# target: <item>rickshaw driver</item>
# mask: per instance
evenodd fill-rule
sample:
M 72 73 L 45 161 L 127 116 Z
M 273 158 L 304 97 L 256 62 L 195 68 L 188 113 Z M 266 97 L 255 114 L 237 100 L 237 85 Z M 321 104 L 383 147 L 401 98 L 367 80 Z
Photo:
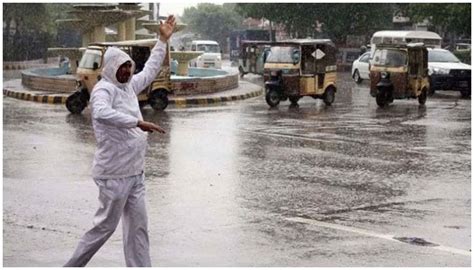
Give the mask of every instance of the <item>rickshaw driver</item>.
M 304 60 L 303 67 L 303 73 L 306 74 L 314 74 L 316 67 L 316 58 L 311 54 L 314 52 L 314 48 L 306 47 L 304 47 L 303 50 L 303 62 Z

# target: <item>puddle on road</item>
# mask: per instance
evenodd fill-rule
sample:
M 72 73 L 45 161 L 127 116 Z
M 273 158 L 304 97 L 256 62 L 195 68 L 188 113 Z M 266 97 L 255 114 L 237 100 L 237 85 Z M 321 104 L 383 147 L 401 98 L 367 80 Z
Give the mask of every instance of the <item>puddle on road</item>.
M 428 246 L 430 247 L 439 246 L 438 244 L 432 243 L 422 238 L 414 237 L 392 237 L 396 240 L 406 243 L 419 246 Z

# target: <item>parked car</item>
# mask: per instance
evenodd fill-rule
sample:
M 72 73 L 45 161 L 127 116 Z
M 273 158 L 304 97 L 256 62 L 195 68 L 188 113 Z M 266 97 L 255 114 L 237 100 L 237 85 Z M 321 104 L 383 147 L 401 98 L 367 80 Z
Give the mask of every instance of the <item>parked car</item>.
M 201 51 L 204 53 L 197 58 L 190 61 L 190 65 L 196 67 L 211 68 L 215 68 L 220 69 L 222 66 L 222 51 L 219 45 L 216 41 L 206 40 L 193 40 L 191 47 L 191 51 Z
M 369 71 L 369 63 L 370 55 L 370 51 L 363 54 L 357 59 L 352 63 L 352 72 L 351 70 L 352 77 L 356 83 L 360 83 L 363 81 L 361 80 L 366 80 L 370 79 L 369 76 L 370 72 Z
M 443 49 L 428 49 L 428 73 L 430 77 L 430 94 L 434 94 L 438 90 L 451 90 L 460 91 L 462 97 L 469 97 L 471 94 L 471 66 L 462 62 L 450 51 Z

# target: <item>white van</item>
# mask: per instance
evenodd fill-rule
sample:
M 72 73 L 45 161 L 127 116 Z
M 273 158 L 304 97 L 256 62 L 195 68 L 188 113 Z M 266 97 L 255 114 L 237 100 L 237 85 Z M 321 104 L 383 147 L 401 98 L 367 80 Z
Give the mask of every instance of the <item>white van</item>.
M 375 51 L 377 44 L 398 44 L 417 43 L 422 42 L 426 47 L 437 48 L 441 48 L 442 39 L 437 33 L 429 31 L 379 31 L 374 33 L 370 41 L 371 45 L 371 59 Z
M 191 46 L 191 51 L 201 51 L 204 53 L 197 58 L 190 61 L 190 65 L 194 67 L 215 68 L 220 69 L 222 66 L 222 58 L 221 49 L 219 45 L 216 41 L 206 40 L 193 40 Z

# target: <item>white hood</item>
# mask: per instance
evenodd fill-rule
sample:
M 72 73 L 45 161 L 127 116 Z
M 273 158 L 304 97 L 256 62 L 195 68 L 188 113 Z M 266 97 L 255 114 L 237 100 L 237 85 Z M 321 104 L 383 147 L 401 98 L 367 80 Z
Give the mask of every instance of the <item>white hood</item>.
M 452 62 L 428 62 L 428 67 L 431 68 L 439 68 L 451 70 L 461 70 L 459 69 L 466 70 L 471 70 L 471 66 L 467 64 L 459 62 L 460 63 Z
M 109 47 L 106 51 L 104 55 L 103 68 L 101 73 L 101 77 L 105 80 L 117 86 L 118 87 L 122 88 L 129 83 L 133 75 L 135 68 L 135 63 L 130 57 L 130 56 L 121 50 L 115 47 Z M 123 64 L 129 60 L 132 64 L 132 68 L 131 75 L 129 79 L 126 83 L 121 83 L 117 80 L 116 75 L 118 68 Z

